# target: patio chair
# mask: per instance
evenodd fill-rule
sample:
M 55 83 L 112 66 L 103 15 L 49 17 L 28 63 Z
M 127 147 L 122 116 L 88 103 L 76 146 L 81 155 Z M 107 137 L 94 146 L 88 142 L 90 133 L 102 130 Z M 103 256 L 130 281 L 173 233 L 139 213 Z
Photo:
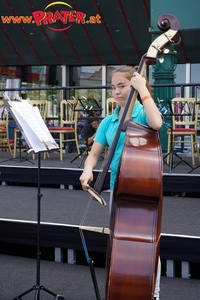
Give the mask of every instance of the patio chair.
M 199 99 L 195 98 L 173 98 L 170 105 L 171 106 L 172 120 L 172 127 L 167 130 L 168 140 L 168 153 L 173 150 L 174 152 L 174 147 L 179 144 L 185 146 L 186 142 L 190 144 L 191 150 L 192 164 L 195 165 L 195 150 L 196 150 L 198 161 L 200 160 L 199 153 L 199 149 L 197 137 L 197 125 L 198 119 L 199 103 Z M 169 155 L 167 158 L 167 163 L 169 163 L 170 157 Z M 189 137 L 188 141 L 186 141 L 185 137 Z
M 113 113 L 115 109 L 118 105 L 117 101 L 113 98 L 108 98 L 106 101 L 106 115 L 109 115 Z
M 78 104 L 78 100 L 61 100 L 60 105 L 60 125 L 58 126 L 53 126 L 48 127 L 50 133 L 55 136 L 54 137 L 60 148 L 60 160 L 63 160 L 63 149 L 65 145 L 70 143 L 75 142 L 78 154 L 80 154 L 80 152 L 78 144 L 78 139 L 77 128 L 78 116 L 79 112 L 77 111 L 76 110 Z
M 0 147 L 3 149 L 8 149 L 12 157 L 13 153 L 11 148 L 13 145 L 13 140 L 10 140 L 9 137 L 9 112 L 5 109 L 5 105 L 3 101 L 1 99 L 0 102 Z

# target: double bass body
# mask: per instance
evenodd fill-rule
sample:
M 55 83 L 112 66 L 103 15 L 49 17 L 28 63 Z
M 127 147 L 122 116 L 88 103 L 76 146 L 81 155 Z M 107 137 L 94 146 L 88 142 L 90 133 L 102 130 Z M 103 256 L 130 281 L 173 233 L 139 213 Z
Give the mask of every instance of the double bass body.
M 111 216 L 110 227 L 111 232 L 108 245 L 107 263 L 106 294 L 106 300 L 153 300 L 153 296 L 159 252 L 161 225 L 162 203 L 162 158 L 159 142 L 158 133 L 150 128 L 140 125 L 131 121 L 127 121 L 126 140 L 114 192 Z

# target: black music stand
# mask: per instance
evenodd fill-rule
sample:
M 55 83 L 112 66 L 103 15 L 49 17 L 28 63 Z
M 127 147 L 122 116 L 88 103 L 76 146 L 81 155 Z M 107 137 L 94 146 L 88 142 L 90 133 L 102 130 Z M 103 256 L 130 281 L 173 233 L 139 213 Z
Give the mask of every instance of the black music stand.
M 38 181 L 37 204 L 37 241 L 36 266 L 36 284 L 32 287 L 26 291 L 12 299 L 15 300 L 22 300 L 22 297 L 28 294 L 33 291 L 35 291 L 35 295 L 34 300 L 40 300 L 40 291 L 42 290 L 55 297 L 55 300 L 64 300 L 64 296 L 57 294 L 47 289 L 43 286 L 40 285 L 40 260 L 41 256 L 40 247 L 40 229 L 41 223 L 40 225 L 41 207 L 41 199 L 43 195 L 41 194 L 40 187 L 40 182 L 41 174 L 40 176 L 41 164 L 41 154 L 39 151 L 38 156 Z
M 28 294 L 33 291 L 35 291 L 35 295 L 34 300 L 40 300 L 40 291 L 42 290 L 50 294 L 55 297 L 55 300 L 64 300 L 64 297 L 53 292 L 40 285 L 40 229 L 41 200 L 42 195 L 40 191 L 40 181 L 41 157 L 40 153 L 46 151 L 53 149 L 58 149 L 58 146 L 45 125 L 38 110 L 33 109 L 32 106 L 27 103 L 23 102 L 15 103 L 13 104 L 7 96 L 5 101 L 5 105 L 12 115 L 16 123 L 23 133 L 23 135 L 30 149 L 36 153 L 38 153 L 38 182 L 37 205 L 37 250 L 36 257 L 37 261 L 36 278 L 36 284 L 31 288 L 17 296 L 12 300 L 22 300 L 22 297 Z
M 169 108 L 170 111 L 166 114 L 164 115 L 166 116 L 170 116 L 171 118 L 170 135 L 170 152 L 164 155 L 163 160 L 169 167 L 169 173 L 179 165 L 183 162 L 184 163 L 190 167 L 192 169 L 194 168 L 183 158 L 179 155 L 178 156 L 177 151 L 174 150 L 172 138 L 173 130 L 172 117 L 174 116 L 178 116 L 178 115 L 173 113 L 172 107 L 171 105 L 171 101 L 167 101 Z M 179 159 L 179 163 L 178 161 L 174 167 L 174 156 L 178 158 Z M 170 156 L 170 159 L 169 164 L 164 160 L 169 156 Z M 188 116 L 188 113 L 184 114 L 181 116 Z
M 85 123 L 86 128 L 84 132 L 86 142 L 85 146 L 83 150 L 81 150 L 80 154 L 79 154 L 70 162 L 72 163 L 78 158 L 80 157 L 81 159 L 81 161 L 78 167 L 80 168 L 83 162 L 88 155 L 91 147 L 91 145 L 88 145 L 88 133 L 89 121 L 96 119 L 98 118 L 93 117 L 89 117 L 89 116 L 85 118 L 86 120 L 86 125 Z
M 83 108 L 77 109 L 74 110 L 77 111 L 84 112 L 86 116 L 81 118 L 82 119 L 86 120 L 86 128 L 85 133 L 86 141 L 86 145 L 85 149 L 84 149 L 70 162 L 73 163 L 77 158 L 81 158 L 81 161 L 78 167 L 80 168 L 83 162 L 88 155 L 89 151 L 91 147 L 91 145 L 88 145 L 88 131 L 89 121 L 95 120 L 99 118 L 99 116 L 93 116 L 94 111 L 95 112 L 99 112 L 102 111 L 102 108 L 98 106 L 97 108 L 96 108 L 92 106 L 89 107 L 84 105 L 82 101 L 79 99 L 78 99 L 81 104 Z

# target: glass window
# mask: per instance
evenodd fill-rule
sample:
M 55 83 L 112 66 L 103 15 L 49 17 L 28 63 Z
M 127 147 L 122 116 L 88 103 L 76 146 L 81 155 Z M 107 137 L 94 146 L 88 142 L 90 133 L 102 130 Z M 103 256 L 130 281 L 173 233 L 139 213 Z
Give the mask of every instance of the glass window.
M 176 76 L 175 79 L 175 83 L 186 83 L 186 68 L 185 64 L 177 64 L 177 66 L 174 72 Z
M 177 64 L 177 68 L 175 70 L 175 75 L 176 75 L 175 79 L 175 83 L 180 84 L 178 83 L 182 84 L 185 84 L 186 82 L 187 75 L 186 72 L 186 65 L 184 64 Z M 176 97 L 181 97 L 185 96 L 185 92 L 190 93 L 190 89 L 188 87 L 186 92 L 186 88 L 184 88 L 181 92 L 181 85 L 180 87 L 176 87 Z M 184 94 L 181 93 L 184 91 Z
M 100 66 L 80 66 L 78 67 L 73 67 L 73 76 L 72 74 L 73 81 L 68 83 L 70 84 L 68 85 L 86 87 L 82 89 L 78 89 L 70 91 L 70 98 L 73 96 L 78 99 L 79 99 L 82 105 L 86 107 L 95 108 L 101 108 L 102 106 L 102 89 L 95 88 L 98 86 L 102 86 L 102 67 Z
M 48 100 L 48 107 L 47 118 L 56 117 L 58 114 L 58 100 L 60 99 L 60 95 L 61 91 L 51 90 L 47 90 L 48 87 L 54 87 L 63 84 L 57 79 L 61 77 L 59 73 L 61 73 L 59 66 L 19 66 L 15 67 L 0 67 L 0 87 L 5 89 L 14 88 L 22 88 L 22 91 L 14 91 L 7 92 L 11 100 L 16 99 L 18 95 L 25 99 L 29 98 L 35 100 Z M 0 93 L 0 97 L 3 97 L 4 90 Z M 34 90 L 30 90 L 30 88 L 37 88 Z M 40 89 L 36 89 L 39 88 L 44 88 L 44 90 Z
M 191 64 L 191 83 L 193 83 L 198 84 L 200 76 L 200 64 Z M 196 86 L 195 89 L 195 95 L 199 100 L 200 98 L 200 84 Z
M 200 74 L 200 64 L 191 64 L 191 83 L 197 83 L 199 82 Z

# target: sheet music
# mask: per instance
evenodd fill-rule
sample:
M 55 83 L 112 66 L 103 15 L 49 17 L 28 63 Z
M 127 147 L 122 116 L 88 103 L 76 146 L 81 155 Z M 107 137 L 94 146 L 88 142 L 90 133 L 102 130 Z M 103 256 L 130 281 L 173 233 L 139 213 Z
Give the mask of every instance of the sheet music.
M 31 105 L 29 101 L 25 100 L 16 101 L 4 100 L 5 104 L 7 108 L 11 113 L 22 134 L 28 145 L 30 149 L 36 153 L 38 152 L 56 149 L 59 149 L 59 147 L 53 138 L 43 120 L 37 107 Z

